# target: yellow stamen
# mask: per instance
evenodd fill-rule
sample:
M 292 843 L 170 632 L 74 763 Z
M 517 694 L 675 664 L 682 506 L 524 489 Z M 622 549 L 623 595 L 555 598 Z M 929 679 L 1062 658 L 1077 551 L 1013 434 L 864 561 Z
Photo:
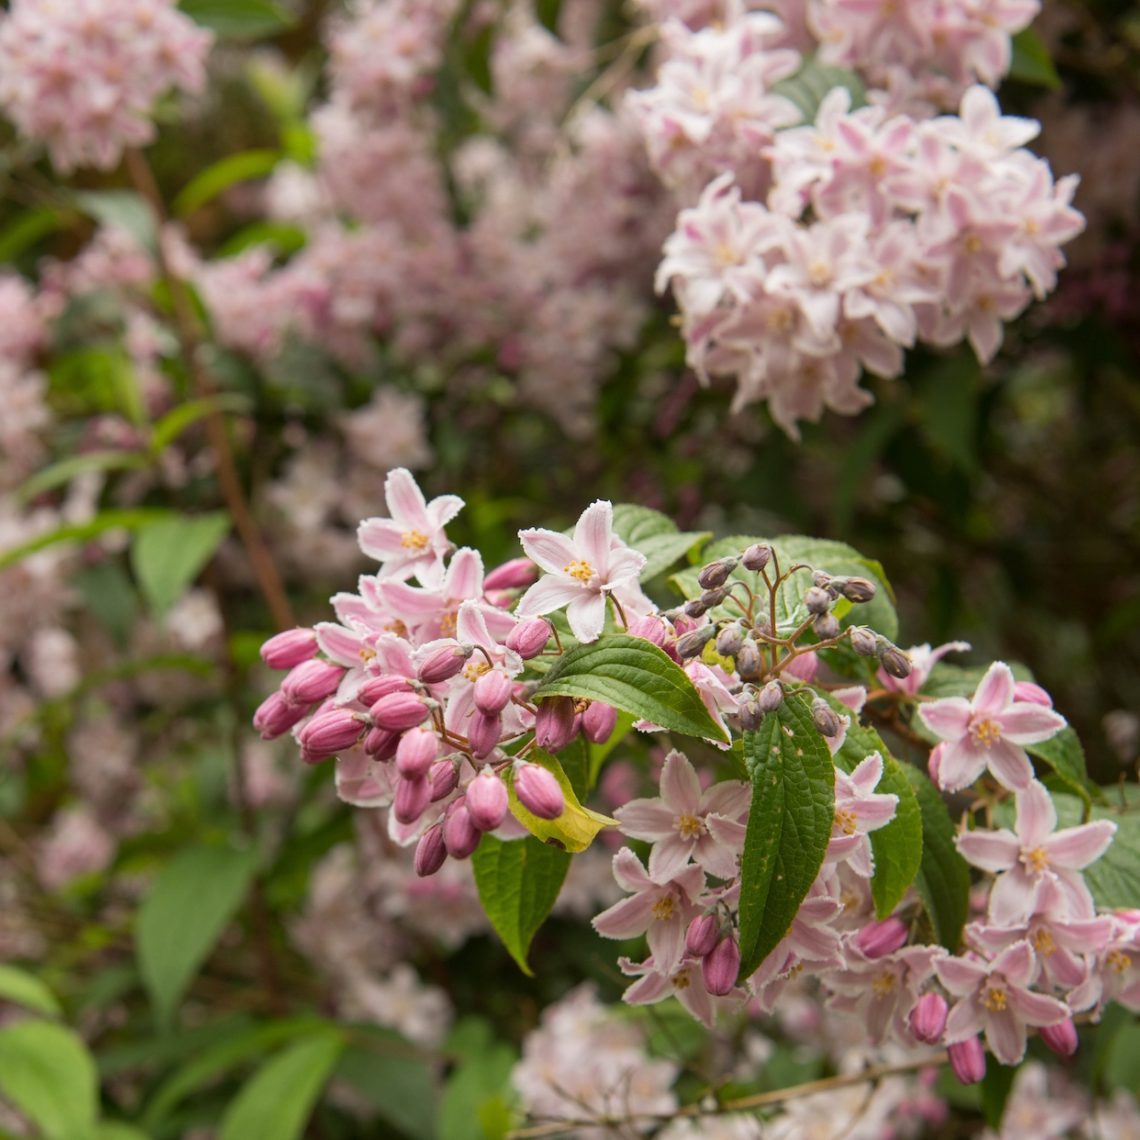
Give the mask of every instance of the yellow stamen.
M 429 538 L 419 530 L 413 529 L 403 533 L 400 540 L 401 546 L 408 550 L 417 551 L 421 551 L 427 548 L 429 544 Z
M 1055 942 L 1048 930 L 1041 928 L 1033 935 L 1031 940 L 1034 947 L 1039 954 L 1043 957 L 1050 957 L 1056 948 Z
M 1116 973 L 1121 974 L 1125 973 L 1132 965 L 1131 955 L 1123 951 L 1114 949 L 1107 954 L 1105 960 L 1107 965 L 1111 967 Z
M 678 990 L 684 990 L 690 987 L 691 981 L 687 973 L 678 973 L 672 980 L 674 988 Z
M 463 675 L 468 681 L 473 682 L 483 675 L 490 671 L 491 667 L 485 660 L 481 659 L 468 663 L 463 670 Z
M 1005 990 L 997 987 L 987 988 L 981 1000 L 983 1006 L 990 1012 L 1002 1012 L 1006 1010 L 1008 1003 L 1008 996 Z
M 676 907 L 673 895 L 663 895 L 652 905 L 652 912 L 655 919 L 663 921 L 667 920 L 673 917 Z
M 891 971 L 884 971 L 875 978 L 872 984 L 872 988 L 876 996 L 880 998 L 885 997 L 895 989 L 897 982 L 896 976 Z
M 989 749 L 995 743 L 1001 739 L 1001 728 L 991 720 L 986 719 L 970 725 L 969 732 L 975 742 L 985 748 Z
M 441 637 L 450 637 L 454 636 L 457 626 L 457 612 L 454 610 L 447 610 L 440 616 L 440 627 Z
M 1047 852 L 1041 847 L 1036 847 L 1030 851 L 1023 853 L 1022 860 L 1029 870 L 1037 874 L 1043 873 L 1049 867 L 1049 862 Z
M 400 619 L 395 619 L 391 622 L 387 623 L 384 627 L 385 631 L 392 633 L 399 637 L 407 639 L 409 632 L 407 626 Z
M 704 832 L 704 824 L 699 818 L 691 814 L 683 814 L 675 818 L 673 825 L 683 839 L 689 840 L 699 838 Z
M 857 819 L 856 815 L 853 811 L 846 809 L 837 809 L 835 815 L 834 826 L 838 828 L 842 833 L 849 836 L 855 834 L 857 829 Z
M 575 560 L 565 566 L 563 572 L 569 576 L 574 578 L 583 583 L 588 583 L 593 577 L 595 572 L 589 563 L 583 560 Z

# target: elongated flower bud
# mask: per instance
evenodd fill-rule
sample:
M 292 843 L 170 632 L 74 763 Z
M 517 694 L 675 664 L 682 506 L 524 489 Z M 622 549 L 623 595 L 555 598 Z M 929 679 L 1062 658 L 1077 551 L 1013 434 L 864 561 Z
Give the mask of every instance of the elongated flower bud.
M 911 1010 L 909 1017 L 910 1026 L 916 1038 L 921 1042 L 932 1045 L 940 1042 L 945 1028 L 948 1014 L 948 1003 L 941 994 L 931 991 L 922 995 Z
M 467 735 L 472 754 L 476 759 L 482 759 L 490 755 L 502 737 L 502 717 L 498 714 L 487 714 L 475 710 L 467 724 Z
M 741 962 L 739 946 L 734 936 L 730 935 L 721 939 L 710 953 L 703 958 L 701 965 L 704 984 L 709 993 L 719 996 L 724 996 L 731 992 L 735 985 Z
M 363 746 L 365 751 L 376 761 L 389 761 L 394 756 L 401 738 L 400 734 L 374 726 L 365 735 Z
M 744 642 L 745 632 L 740 623 L 733 623 L 722 628 L 716 637 L 716 649 L 718 654 L 725 657 L 733 658 L 742 646 Z
M 290 669 L 316 656 L 318 646 L 315 631 L 307 628 L 297 628 L 279 633 L 270 638 L 261 646 L 260 655 L 265 664 L 274 669 Z
M 529 660 L 541 653 L 550 637 L 550 625 L 544 618 L 537 617 L 523 620 L 510 630 L 504 642 L 507 648 L 517 653 L 525 660 Z
M 872 630 L 865 626 L 854 626 L 849 629 L 849 640 L 854 651 L 859 655 L 865 657 L 875 657 L 878 653 L 878 639 Z
M 538 567 L 528 558 L 520 557 L 508 561 L 491 570 L 485 577 L 483 583 L 484 591 L 515 589 L 524 588 L 534 583 L 538 577 Z
M 460 775 L 459 765 L 454 757 L 448 757 L 435 763 L 431 768 L 428 776 L 431 787 L 431 800 L 436 802 L 449 796 L 458 786 Z
M 767 543 L 756 543 L 748 547 L 741 556 L 741 563 L 747 569 L 754 572 L 760 572 L 766 567 L 772 556 L 772 549 Z
M 508 792 L 502 780 L 488 766 L 468 785 L 465 797 L 466 806 L 472 822 L 478 830 L 486 832 L 493 830 L 501 825 L 506 816 L 508 808 Z
M 568 744 L 575 734 L 577 725 L 574 701 L 569 697 L 556 696 L 545 699 L 538 704 L 535 722 L 535 733 L 538 746 L 548 752 L 557 752 Z
M 754 694 L 740 701 L 737 711 L 740 727 L 744 731 L 756 731 L 762 722 L 765 714 Z
M 649 641 L 663 649 L 675 640 L 673 632 L 668 626 L 665 620 L 659 614 L 648 614 L 633 620 L 629 625 L 626 632 L 631 636 L 638 637 Z
M 282 681 L 280 688 L 286 699 L 296 704 L 310 704 L 323 700 L 335 692 L 346 672 L 346 668 L 321 659 L 314 658 L 303 662 L 293 668 Z
M 975 1036 L 964 1041 L 949 1045 L 947 1050 L 951 1067 L 959 1082 L 966 1085 L 979 1083 L 985 1078 L 986 1062 L 985 1050 L 979 1037 Z
M 715 912 L 708 912 L 693 919 L 687 928 L 685 946 L 686 953 L 698 958 L 705 958 L 715 947 L 720 937 L 721 923 Z
M 371 678 L 362 684 L 357 694 L 357 699 L 364 705 L 369 707 L 382 697 L 397 692 L 413 692 L 410 679 L 401 675 L 386 675 Z
M 1028 681 L 1016 681 L 1014 688 L 1014 700 L 1020 702 L 1026 702 L 1040 705 L 1049 708 L 1053 708 L 1053 701 L 1049 693 L 1039 685 Z
M 1074 1055 L 1078 1047 L 1079 1041 L 1076 1026 L 1070 1017 L 1056 1024 L 1039 1028 L 1039 1035 L 1048 1048 L 1059 1056 L 1068 1057 Z
M 751 681 L 758 680 L 764 671 L 764 666 L 760 649 L 755 641 L 748 639 L 743 642 L 735 656 L 737 672 L 741 679 L 745 681 Z
M 253 724 L 264 740 L 270 740 L 282 735 L 307 715 L 309 706 L 305 704 L 292 704 L 279 692 L 274 692 L 259 706 L 254 715 Z
M 429 708 L 423 699 L 415 693 L 407 692 L 394 692 L 380 698 L 370 708 L 370 714 L 377 725 L 395 732 L 401 732 L 421 724 L 429 717 Z
M 703 590 L 716 589 L 723 586 L 740 561 L 739 556 L 729 556 L 718 559 L 702 568 L 698 575 L 698 583 Z
M 912 670 L 912 665 L 909 656 L 896 646 L 888 644 L 883 650 L 880 659 L 882 667 L 887 674 L 898 679 L 904 679 L 909 676 Z
M 443 837 L 447 852 L 452 857 L 458 859 L 466 859 L 473 853 L 480 841 L 482 834 L 474 824 L 465 805 L 459 801 L 448 814 L 443 825 Z
M 515 765 L 513 785 L 515 792 L 520 802 L 528 811 L 542 819 L 552 820 L 561 816 L 565 808 L 565 798 L 562 789 L 551 772 L 539 765 L 531 763 L 523 763 Z
M 779 680 L 775 679 L 764 685 L 757 695 L 757 701 L 762 712 L 766 714 L 774 711 L 783 703 L 784 697 L 783 687 Z
M 816 615 L 827 614 L 833 601 L 827 591 L 817 586 L 813 586 L 804 591 L 803 602 L 809 613 Z
M 706 624 L 679 637 L 676 644 L 676 653 L 681 660 L 686 660 L 697 656 L 701 653 L 708 642 L 714 635 L 716 631 L 714 625 Z
M 439 752 L 439 738 L 427 728 L 417 727 L 409 730 L 399 736 L 395 752 L 395 761 L 397 769 L 404 778 L 411 779 L 418 779 L 426 777 Z
M 414 870 L 419 877 L 427 877 L 438 871 L 446 860 L 447 852 L 443 837 L 442 824 L 434 824 L 419 838 L 414 857 Z
M 315 715 L 299 732 L 298 740 L 303 750 L 304 758 L 310 763 L 332 757 L 337 753 L 352 746 L 364 732 L 365 725 L 358 715 L 346 709 L 331 709 Z
M 875 583 L 868 579 L 861 577 L 849 577 L 844 580 L 840 589 L 843 596 L 853 603 L 860 604 L 868 602 L 876 596 L 877 590 Z
M 875 959 L 892 953 L 906 943 L 909 935 L 906 925 L 896 917 L 892 916 L 880 922 L 872 922 L 863 927 L 855 937 L 854 942 L 868 958 Z
M 839 620 L 831 613 L 823 613 L 816 617 L 813 623 L 813 629 L 821 641 L 830 640 L 838 636 L 841 630 Z
M 818 698 L 812 702 L 811 713 L 813 723 L 820 734 L 826 737 L 835 737 L 840 731 L 842 726 L 838 716 L 824 700 Z
M 412 824 L 421 817 L 431 801 L 431 788 L 428 779 L 411 779 L 400 777 L 396 782 L 393 809 L 394 816 L 401 824 Z
M 507 673 L 494 669 L 478 677 L 473 687 L 473 698 L 478 711 L 488 715 L 496 715 L 502 712 L 511 699 L 514 684 Z
M 456 643 L 452 645 L 444 645 L 427 655 L 417 669 L 417 678 L 425 684 L 437 684 L 457 675 L 464 667 L 473 652 L 473 648 Z
M 581 724 L 583 733 L 590 742 L 600 744 L 604 743 L 609 740 L 616 726 L 618 715 L 617 710 L 611 705 L 598 701 L 592 701 L 581 715 Z

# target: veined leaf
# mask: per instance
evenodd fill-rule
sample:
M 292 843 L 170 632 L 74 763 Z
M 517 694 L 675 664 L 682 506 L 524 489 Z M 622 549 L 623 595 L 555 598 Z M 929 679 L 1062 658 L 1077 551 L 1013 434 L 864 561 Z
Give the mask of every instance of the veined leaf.
M 809 711 L 801 701 L 790 697 L 774 712 L 765 717 L 757 731 L 744 733 L 744 754 L 753 790 L 741 868 L 740 919 L 741 979 L 750 976 L 784 937 L 819 871 L 830 839 L 834 816 L 834 766 L 826 744 L 814 726 Z
M 629 545 L 646 556 L 647 562 L 641 573 L 641 580 L 646 583 L 663 572 L 711 536 L 711 532 L 679 532 L 673 522 L 665 515 L 649 508 L 628 504 L 616 504 L 613 510 L 613 531 Z
M 565 796 L 565 810 L 557 819 L 547 820 L 533 814 L 518 799 L 508 770 L 509 807 L 512 813 L 536 839 L 568 852 L 579 853 L 589 847 L 598 833 L 604 828 L 617 826 L 617 821 L 582 805 L 569 778 L 556 757 L 534 748 L 526 757 L 527 761 L 541 765 L 555 776 Z
M 645 639 L 617 633 L 571 649 L 552 666 L 534 693 L 536 701 L 551 696 L 570 696 L 602 701 L 671 732 L 717 741 L 726 741 L 726 734 L 712 718 L 692 683 L 682 669 L 660 649 Z
M 803 123 L 810 124 L 815 122 L 821 105 L 826 96 L 837 87 L 847 88 L 851 96 L 850 108 L 854 111 L 865 104 L 865 93 L 863 84 L 857 73 L 839 67 L 823 64 L 813 57 L 807 59 L 796 73 L 774 84 L 770 93 L 785 97 L 797 106 L 803 115 Z

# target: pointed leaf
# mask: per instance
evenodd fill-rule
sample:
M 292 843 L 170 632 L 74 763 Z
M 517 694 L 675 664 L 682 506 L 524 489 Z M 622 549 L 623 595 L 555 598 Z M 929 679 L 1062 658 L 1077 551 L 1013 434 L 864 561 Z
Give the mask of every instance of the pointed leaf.
M 660 649 L 645 639 L 619 634 L 604 637 L 595 642 L 572 648 L 552 666 L 534 693 L 536 701 L 555 695 L 578 697 L 602 701 L 669 731 L 716 741 L 726 741 L 726 735 L 711 717 L 695 687 L 681 668 Z
M 1010 70 L 1010 77 L 1020 81 L 1045 87 L 1051 90 L 1061 90 L 1062 83 L 1051 58 L 1047 47 L 1038 32 L 1032 27 L 1027 27 L 1013 37 Z
M 511 812 L 530 833 L 542 842 L 571 853 L 579 853 L 589 847 L 599 832 L 605 828 L 617 826 L 617 820 L 583 806 L 579 801 L 572 783 L 556 757 L 536 748 L 528 753 L 526 759 L 547 769 L 556 777 L 565 798 L 565 806 L 562 814 L 556 819 L 548 820 L 533 814 L 519 801 L 514 789 L 512 770 L 507 769 L 509 802 Z
M 865 93 L 862 81 L 855 72 L 818 62 L 813 56 L 805 60 L 799 71 L 773 85 L 770 93 L 787 98 L 799 108 L 803 115 L 803 123 L 814 123 L 824 98 L 836 87 L 846 87 L 851 94 L 851 111 L 865 105 Z
M 814 726 L 804 702 L 790 697 L 773 713 L 765 717 L 757 731 L 744 733 L 744 754 L 753 790 L 741 869 L 740 918 L 741 979 L 753 973 L 785 935 L 820 869 L 829 843 L 834 817 L 834 766 L 826 744 Z
M 569 867 L 571 855 L 530 836 L 522 840 L 502 841 L 487 833 L 471 857 L 481 902 L 489 920 L 512 957 L 528 976 L 534 975 L 527 962 L 528 949 L 535 934 L 551 911 Z
M 140 585 L 154 614 L 163 617 L 190 585 L 209 561 L 230 529 L 230 517 L 222 511 L 194 517 L 183 516 L 165 519 L 142 528 L 132 539 L 131 561 Z
M 94 1132 L 98 1109 L 96 1068 L 93 1059 L 81 1039 L 71 1030 L 52 1022 L 27 1020 L 0 1028 L 0 1094 L 35 1125 L 45 1140 L 90 1140 Z
M 7 964 L 0 964 L 0 1003 L 9 1002 L 31 1011 L 51 1017 L 61 1016 L 62 1011 L 52 991 L 37 978 L 23 970 Z
M 231 38 L 254 38 L 277 34 L 291 27 L 296 19 L 277 3 L 267 0 L 180 0 L 180 8 L 198 23 L 216 32 L 219 36 Z
M 393 1032 L 377 1027 L 358 1030 L 361 1043 L 349 1046 L 341 1057 L 334 1074 L 338 1081 L 344 1081 L 388 1122 L 411 1140 L 436 1140 L 438 1133 L 436 1115 L 438 1093 L 436 1076 L 426 1061 L 420 1058 L 414 1048 Z
M 136 943 L 141 973 L 160 1025 L 169 1025 L 185 990 L 241 904 L 255 872 L 257 854 L 218 848 L 190 848 L 175 856 L 158 875 L 138 912 Z
M 712 532 L 679 532 L 675 524 L 666 515 L 645 507 L 628 504 L 614 504 L 613 529 L 626 543 L 646 556 L 647 562 L 641 573 L 641 581 L 647 582 L 666 570 L 700 544 L 708 540 Z
M 170 517 L 170 511 L 148 508 L 135 509 L 102 511 L 86 522 L 78 524 L 69 524 L 41 534 L 15 547 L 0 550 L 0 571 L 43 549 L 62 542 L 82 542 L 113 530 L 135 530 Z
M 253 149 L 227 155 L 198 173 L 179 193 L 173 202 L 172 211 L 177 217 L 186 217 L 236 183 L 265 177 L 272 173 L 282 156 L 279 151 L 271 149 Z

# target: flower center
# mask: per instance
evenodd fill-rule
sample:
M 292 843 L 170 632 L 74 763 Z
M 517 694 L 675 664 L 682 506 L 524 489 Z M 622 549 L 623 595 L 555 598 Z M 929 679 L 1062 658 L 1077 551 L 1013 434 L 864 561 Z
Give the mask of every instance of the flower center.
M 440 629 L 442 637 L 451 637 L 455 634 L 457 626 L 457 612 L 454 610 L 445 610 L 440 617 Z
M 1001 739 L 1001 729 L 993 720 L 984 719 L 970 725 L 969 731 L 975 743 L 987 749 Z
M 857 818 L 855 813 L 848 809 L 837 809 L 835 815 L 834 826 L 839 829 L 842 833 L 849 836 L 855 834 L 857 829 Z
M 408 550 L 417 552 L 422 551 L 429 546 L 429 540 L 427 536 L 416 528 L 402 533 L 400 541 L 402 547 Z
M 1043 957 L 1049 957 L 1054 952 L 1056 948 L 1054 940 L 1048 930 L 1041 928 L 1032 936 L 1032 943 L 1039 954 Z
M 1040 846 L 1023 853 L 1022 857 L 1022 861 L 1030 871 L 1036 874 L 1040 874 L 1047 870 L 1049 864 L 1048 853 Z
M 655 919 L 662 921 L 668 920 L 673 917 L 675 910 L 675 901 L 672 895 L 664 895 L 655 902 L 652 907 L 652 912 Z
M 673 825 L 683 839 L 689 840 L 699 838 L 704 832 L 704 824 L 699 818 L 691 814 L 684 814 L 676 817 Z
M 1130 955 L 1122 951 L 1114 949 L 1107 954 L 1105 959 L 1106 963 L 1118 974 L 1123 974 L 1129 969 L 1132 963 Z
M 392 633 L 398 637 L 407 639 L 409 633 L 408 628 L 402 620 L 395 619 L 384 626 L 385 631 Z
M 872 988 L 877 998 L 881 998 L 885 997 L 895 989 L 897 982 L 895 974 L 889 971 L 884 971 L 875 978 L 872 984 Z
M 569 576 L 585 584 L 589 582 L 593 577 L 595 572 L 589 563 L 584 560 L 574 560 L 565 566 L 563 572 Z
M 672 980 L 674 988 L 678 990 L 684 990 L 690 987 L 691 980 L 687 972 L 676 974 Z
M 473 661 L 466 665 L 463 671 L 464 678 L 469 681 L 474 682 L 481 676 L 490 671 L 491 667 L 487 661 L 483 660 Z
M 988 987 L 981 1000 L 984 1007 L 991 1012 L 1002 1012 L 1006 1010 L 1008 1003 L 1008 996 L 1005 990 L 998 987 Z

